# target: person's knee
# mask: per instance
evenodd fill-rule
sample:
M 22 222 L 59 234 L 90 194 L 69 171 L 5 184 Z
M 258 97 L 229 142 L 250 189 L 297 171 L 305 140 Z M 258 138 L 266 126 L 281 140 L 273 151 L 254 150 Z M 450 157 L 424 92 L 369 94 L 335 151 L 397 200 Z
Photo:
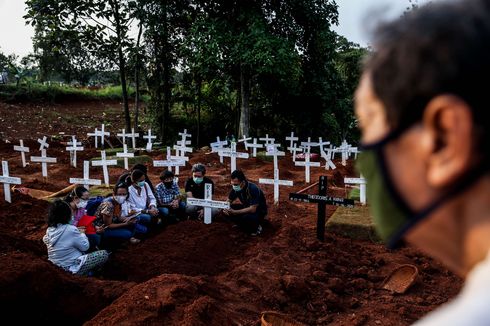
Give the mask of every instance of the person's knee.
M 158 208 L 159 211 L 162 216 L 168 216 L 169 214 L 169 209 L 165 207 L 160 207 L 162 208 Z

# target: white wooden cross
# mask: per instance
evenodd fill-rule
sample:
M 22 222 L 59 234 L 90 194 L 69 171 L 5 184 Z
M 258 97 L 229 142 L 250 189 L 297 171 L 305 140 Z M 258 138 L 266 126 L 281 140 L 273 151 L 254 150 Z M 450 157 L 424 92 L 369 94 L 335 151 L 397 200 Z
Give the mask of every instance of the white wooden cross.
M 252 154 L 253 157 L 256 157 L 257 153 L 257 148 L 263 148 L 263 145 L 257 143 L 257 138 L 253 138 L 253 143 L 245 143 L 245 147 L 248 149 L 251 148 L 253 149 Z
M 103 149 L 104 147 L 104 142 L 105 136 L 109 137 L 110 135 L 110 133 L 109 132 L 105 132 L 105 126 L 103 123 L 101 126 L 101 130 L 99 134 L 99 136 L 101 139 L 101 145 Z
M 348 158 L 351 151 L 351 145 L 350 145 L 344 140 L 340 146 L 334 149 L 333 153 L 341 153 L 342 163 L 340 163 L 344 166 L 346 166 L 346 162 Z
M 293 158 L 293 162 L 297 162 L 296 161 L 297 152 L 303 152 L 304 150 L 303 148 L 294 146 L 295 147 L 289 147 L 288 150 L 290 150 Z
M 144 139 L 148 139 L 147 140 L 146 150 L 150 152 L 152 149 L 152 139 L 156 139 L 157 138 L 156 136 L 152 136 L 151 129 L 149 129 L 147 135 L 143 136 Z
M 44 149 L 45 148 L 49 148 L 49 144 L 47 142 L 47 137 L 45 136 L 43 136 L 43 139 L 38 139 L 37 142 L 40 143 L 40 147 L 39 149 L 40 151 Z
M 224 156 L 232 158 L 231 159 L 231 163 L 230 168 L 232 172 L 236 170 L 236 159 L 239 158 L 243 158 L 248 159 L 250 154 L 241 152 L 237 152 L 236 147 L 236 143 L 232 141 L 231 145 L 231 149 L 229 150 L 221 150 L 219 153 L 220 156 Z
M 192 135 L 187 133 L 187 129 L 183 129 L 185 130 L 183 132 L 179 132 L 178 135 L 181 136 L 181 141 L 184 142 L 180 144 L 182 145 L 186 145 L 187 139 L 188 137 L 192 137 Z
M 332 160 L 332 152 L 333 150 L 331 145 L 330 148 L 327 149 L 327 152 L 325 152 L 324 145 L 330 145 L 330 142 L 324 142 L 322 141 L 322 137 L 319 137 L 320 154 L 322 158 L 324 158 L 326 162 L 325 164 L 325 168 L 326 170 L 333 169 L 331 170 L 336 169 L 336 167 Z
M 220 150 L 222 150 L 226 148 L 225 146 L 229 143 L 226 140 L 222 141 L 221 141 L 219 136 L 215 139 L 217 139 L 217 141 L 210 144 L 212 151 L 212 152 L 216 152 L 219 154 Z M 223 156 L 219 155 L 220 160 L 220 163 L 223 163 Z
M 175 174 L 178 175 L 180 174 L 180 166 L 185 166 L 186 164 L 185 162 L 189 161 L 189 157 L 186 157 L 185 155 L 185 151 L 184 149 L 182 153 L 177 149 L 175 149 L 176 153 L 176 155 L 171 155 L 171 151 L 168 151 L 167 154 L 170 160 L 183 161 L 184 161 L 184 164 L 175 165 Z M 184 148 L 189 149 L 192 151 L 192 148 L 188 148 L 184 147 Z M 177 148 L 179 148 L 178 145 Z
M 248 150 L 248 145 L 247 141 L 253 139 L 250 137 L 247 138 L 244 134 L 243 137 L 243 138 L 238 140 L 238 142 L 243 142 L 246 150 Z
M 211 224 L 211 215 L 212 211 L 211 208 L 227 209 L 231 208 L 229 202 L 217 201 L 212 200 L 212 185 L 206 182 L 205 186 L 205 190 L 204 199 L 191 198 L 187 198 L 187 204 L 190 205 L 200 206 L 204 207 L 204 224 Z
M 344 183 L 347 184 L 358 184 L 360 187 L 360 201 L 364 206 L 366 203 L 366 181 L 362 176 L 359 178 L 344 178 Z
M 134 157 L 134 153 L 129 153 L 127 150 L 127 144 L 123 144 L 123 150 L 122 154 L 121 152 L 116 153 L 116 156 L 124 158 L 124 167 L 127 171 L 129 167 L 128 161 L 128 158 L 130 158 Z
M 95 148 L 98 148 L 98 142 L 99 132 L 97 128 L 96 127 L 94 133 L 87 133 L 87 137 L 94 137 L 95 139 Z
M 273 184 L 274 186 L 274 204 L 278 204 L 279 200 L 279 186 L 293 186 L 293 181 L 285 180 L 280 180 L 279 177 L 279 169 L 275 168 L 277 169 L 274 169 L 274 179 L 265 179 L 261 178 L 259 179 L 259 183 L 266 184 Z
M 87 190 L 89 189 L 89 185 L 101 185 L 101 180 L 97 179 L 90 179 L 89 176 L 90 161 L 84 161 L 84 167 L 83 178 L 70 178 L 69 181 L 70 184 L 80 184 L 84 186 Z
M 130 138 L 130 135 L 126 133 L 125 129 L 121 129 L 122 132 L 117 134 L 117 136 L 122 138 L 122 141 L 123 145 L 126 144 L 126 138 Z
M 41 157 L 39 157 L 31 156 L 31 161 L 33 162 L 42 163 L 42 176 L 47 178 L 48 174 L 47 169 L 47 163 L 56 163 L 58 159 L 49 157 L 46 156 L 46 150 L 44 149 L 42 150 L 41 151 Z
M 268 144 L 274 143 L 275 139 L 276 138 L 269 138 L 269 136 L 270 135 L 266 134 L 266 137 L 262 138 L 259 138 L 260 141 L 265 141 L 266 146 Z
M 273 162 L 274 170 L 278 169 L 278 156 L 285 156 L 285 152 L 278 151 L 279 144 L 269 144 L 264 146 L 266 146 L 266 156 L 273 156 Z
M 77 152 L 78 151 L 83 151 L 84 149 L 81 142 L 79 142 L 76 140 L 76 136 L 72 136 L 72 141 L 67 143 L 68 147 L 66 147 L 66 150 L 70 152 L 70 162 L 72 166 L 76 168 L 77 164 L 77 158 L 76 160 Z
M 23 143 L 23 140 L 20 140 L 20 146 L 14 146 L 14 151 L 19 151 L 21 154 L 22 166 L 25 167 L 27 165 L 25 157 L 25 153 L 29 153 L 29 147 L 25 147 Z
M 135 133 L 135 129 L 133 128 L 132 128 L 132 133 L 130 134 L 128 134 L 128 138 L 129 136 L 132 140 L 133 151 L 135 148 L 136 150 L 136 138 L 139 137 L 139 133 Z
M 187 147 L 184 145 L 175 145 L 174 144 L 173 149 L 176 150 L 176 155 L 179 156 L 185 156 L 185 153 L 192 153 L 193 149 L 194 148 L 188 147 Z
M 154 160 L 153 162 L 153 166 L 156 167 L 167 167 L 168 171 L 172 171 L 172 167 L 176 167 L 176 173 L 177 175 L 178 167 L 187 165 L 186 164 L 186 160 L 190 160 L 189 159 L 188 157 L 180 157 L 177 159 L 174 158 L 177 156 L 172 156 L 170 147 L 167 147 L 167 151 L 166 160 Z
M 98 160 L 92 161 L 92 166 L 102 166 L 103 170 L 104 180 L 106 187 L 109 187 L 109 181 L 108 166 L 113 166 L 117 165 L 117 160 L 107 160 L 106 158 L 106 154 L 105 150 L 101 150 L 101 160 Z
M 297 147 L 293 145 L 295 144 L 295 142 L 299 140 L 299 138 L 294 136 L 294 131 L 293 133 L 292 131 L 290 136 L 285 138 L 287 142 L 288 140 L 290 143 L 289 147 L 287 147 L 287 151 L 288 149 L 291 153 L 293 147 Z
M 311 147 L 318 146 L 318 143 L 314 142 L 311 142 L 311 137 L 308 137 L 308 141 L 306 142 L 301 142 L 300 145 L 304 148 L 306 148 L 306 150 L 309 154 L 311 150 Z
M 304 166 L 305 168 L 305 181 L 306 183 L 310 183 L 310 167 L 318 167 L 320 166 L 320 162 L 311 162 L 310 159 L 310 152 L 308 151 L 306 152 L 305 153 L 305 157 L 304 161 L 296 161 L 295 164 L 297 166 Z
M 10 177 L 9 174 L 8 162 L 6 161 L 2 161 L 2 168 L 3 174 L 0 178 L 0 183 L 4 183 L 4 191 L 5 201 L 11 203 L 11 197 L 10 186 L 11 184 L 15 184 L 17 185 L 21 184 L 21 178 L 15 177 Z

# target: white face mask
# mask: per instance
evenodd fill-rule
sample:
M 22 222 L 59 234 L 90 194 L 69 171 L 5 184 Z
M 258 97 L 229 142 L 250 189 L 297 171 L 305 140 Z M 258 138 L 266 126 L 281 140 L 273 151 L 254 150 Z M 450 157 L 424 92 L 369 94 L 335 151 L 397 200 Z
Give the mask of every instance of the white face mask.
M 124 195 L 120 196 L 116 196 L 115 198 L 116 200 L 119 204 L 123 204 L 126 200 L 126 196 Z
M 87 201 L 85 200 L 80 200 L 79 203 L 76 204 L 76 207 L 80 209 L 81 208 L 85 208 L 87 205 Z

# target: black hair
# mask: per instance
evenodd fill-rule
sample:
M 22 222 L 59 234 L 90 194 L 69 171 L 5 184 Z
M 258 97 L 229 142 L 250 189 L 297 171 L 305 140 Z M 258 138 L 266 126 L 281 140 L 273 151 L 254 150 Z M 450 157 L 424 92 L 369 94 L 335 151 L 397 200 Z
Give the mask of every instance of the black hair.
M 173 178 L 174 177 L 174 173 L 172 171 L 168 170 L 163 170 L 165 171 L 162 171 L 159 177 L 162 181 L 165 179 L 169 178 Z
M 84 193 L 88 192 L 88 191 L 84 186 L 78 185 L 80 186 L 76 186 L 64 199 L 67 203 L 71 203 L 75 198 L 80 198 L 82 197 Z
M 134 165 L 133 165 L 131 169 L 131 171 L 138 170 L 142 171 L 145 175 L 146 175 L 148 171 L 147 172 L 147 168 L 144 164 L 138 163 Z
M 247 180 L 242 170 L 237 169 L 231 173 L 231 179 L 238 179 L 240 182 L 245 181 Z
M 131 181 L 134 183 L 144 175 L 146 179 L 146 176 L 144 172 L 140 170 L 134 170 L 131 174 Z
M 68 203 L 63 200 L 58 199 L 53 202 L 49 208 L 47 224 L 48 224 L 48 227 L 55 227 L 59 224 L 67 224 L 70 222 L 72 215 L 72 211 Z
M 468 0 L 434 3 L 415 9 L 396 20 L 379 26 L 373 44 L 374 52 L 366 62 L 365 70 L 370 75 L 374 92 L 385 105 L 389 124 L 394 129 L 402 130 L 421 120 L 425 107 L 432 98 L 444 94 L 452 94 L 464 100 L 472 110 L 475 127 L 475 135 L 480 148 L 489 153 L 488 134 L 490 120 L 487 105 L 488 84 L 484 82 L 490 75 L 490 2 L 483 0 Z
M 206 173 L 206 167 L 201 163 L 197 163 L 193 165 L 192 168 L 191 172 L 193 173 L 196 172 L 201 172 L 203 175 L 203 177 Z
M 116 184 L 113 189 L 113 194 L 116 195 L 118 190 L 119 189 L 121 188 L 126 189 L 127 195 L 127 199 L 129 196 L 129 192 L 128 185 L 124 182 L 120 182 Z

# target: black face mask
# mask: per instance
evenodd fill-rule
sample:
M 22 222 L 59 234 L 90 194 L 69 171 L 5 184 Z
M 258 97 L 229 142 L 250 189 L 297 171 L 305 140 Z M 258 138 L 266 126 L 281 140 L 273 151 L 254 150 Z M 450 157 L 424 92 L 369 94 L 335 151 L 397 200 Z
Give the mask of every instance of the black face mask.
M 173 185 L 173 181 L 169 181 L 171 182 L 164 182 L 165 187 L 167 188 L 171 188 Z

